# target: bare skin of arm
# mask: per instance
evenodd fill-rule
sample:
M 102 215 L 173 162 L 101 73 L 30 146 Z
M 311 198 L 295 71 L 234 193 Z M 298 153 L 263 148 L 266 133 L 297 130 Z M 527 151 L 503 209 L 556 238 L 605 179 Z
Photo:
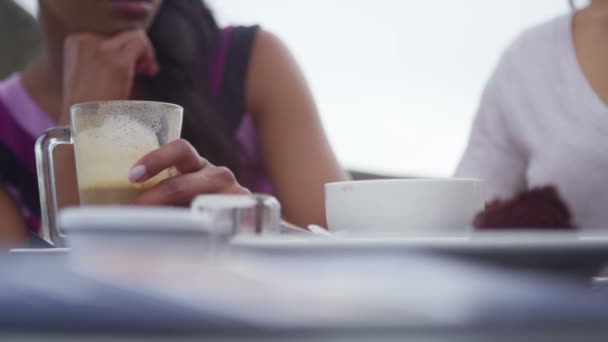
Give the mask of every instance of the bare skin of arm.
M 282 204 L 284 217 L 289 221 L 304 227 L 309 224 L 326 225 L 324 205 L 324 183 L 349 179 L 340 166 L 330 147 L 322 126 L 315 103 L 307 84 L 295 60 L 280 40 L 268 32 L 261 31 L 255 41 L 247 82 L 247 107 L 253 115 L 258 138 L 258 143 L 266 171 L 270 177 L 275 194 Z
M 0 248 L 7 247 L 12 248 L 25 246 L 27 241 L 27 228 L 23 218 L 17 205 L 0 184 L 0 220 L 1 224 L 0 231 L 0 240 L 2 244 Z

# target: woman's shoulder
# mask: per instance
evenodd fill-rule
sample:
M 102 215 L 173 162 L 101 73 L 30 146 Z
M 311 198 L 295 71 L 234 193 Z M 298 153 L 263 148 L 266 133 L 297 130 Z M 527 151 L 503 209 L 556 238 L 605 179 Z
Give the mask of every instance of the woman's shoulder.
M 246 84 L 249 67 L 254 44 L 259 30 L 259 26 L 232 26 L 221 29 L 220 33 L 220 38 L 216 48 L 209 61 L 210 63 L 210 88 L 212 97 L 216 98 L 221 109 L 225 112 L 230 113 L 234 113 L 235 117 L 230 119 L 229 126 L 236 128 L 242 119 L 242 115 L 246 112 L 245 100 Z
M 557 17 L 529 28 L 520 33 L 510 44 L 505 50 L 501 58 L 501 64 L 505 64 L 512 67 L 518 67 L 526 66 L 533 67 L 538 63 L 542 63 L 546 66 L 547 62 L 559 55 L 558 50 L 571 43 L 571 25 L 572 15 L 568 14 Z
M 262 30 L 259 25 L 238 25 L 234 26 L 227 26 L 222 28 L 220 32 L 224 40 L 228 36 L 230 44 L 232 48 L 236 47 L 238 48 L 245 47 L 252 44 L 255 39 L 258 32 Z
M 486 89 L 496 89 L 496 93 L 505 94 L 516 94 L 525 93 L 531 90 L 538 91 L 539 87 L 543 88 L 549 83 L 560 83 L 554 81 L 560 74 L 564 63 L 572 49 L 571 24 L 572 15 L 564 15 L 529 28 L 520 33 L 508 46 L 501 55 L 497 65 L 488 82 Z M 544 91 L 551 91 L 552 88 Z
M 287 49 L 277 36 L 255 24 L 254 26 L 232 26 L 222 29 L 219 43 L 215 52 L 211 59 L 211 68 L 216 74 L 219 73 L 224 76 L 218 79 L 212 72 L 212 89 L 214 83 L 221 83 L 221 87 L 215 89 L 214 93 L 223 93 L 228 90 L 226 87 L 231 88 L 239 87 L 241 92 L 245 90 L 248 75 L 260 60 L 266 60 L 266 57 L 276 55 L 277 51 Z
M 23 84 L 20 73 L 15 73 L 4 80 L 0 81 L 0 104 L 2 108 L 0 111 L 4 121 L 8 120 L 11 121 L 28 135 L 35 138 L 41 134 L 47 129 L 55 125 L 54 121 L 34 100 Z
M 20 77 L 18 73 L 14 73 L 1 80 L 0 81 L 0 102 L 4 103 L 7 102 L 7 98 L 9 98 L 16 87 L 15 87 L 17 82 L 18 83 Z
M 216 50 L 214 58 L 217 68 L 221 69 L 222 64 L 224 64 L 224 71 L 229 78 L 231 76 L 242 80 L 246 76 L 251 59 L 253 51 L 258 35 L 261 29 L 258 25 L 252 26 L 230 26 L 221 30 L 221 34 L 220 41 Z
M 242 85 L 247 74 L 254 46 L 260 27 L 256 26 L 232 26 L 224 28 L 221 32 L 220 41 L 216 50 L 215 55 L 211 62 L 215 64 L 214 69 L 223 73 L 226 83 L 230 83 Z
M 0 81 L 0 121 L 2 127 L 11 127 L 11 129 L 17 124 L 15 116 L 11 107 L 12 102 L 15 97 L 15 92 L 16 84 L 18 81 L 18 74 L 14 74 Z M 2 134 L 0 138 L 5 138 L 6 134 Z

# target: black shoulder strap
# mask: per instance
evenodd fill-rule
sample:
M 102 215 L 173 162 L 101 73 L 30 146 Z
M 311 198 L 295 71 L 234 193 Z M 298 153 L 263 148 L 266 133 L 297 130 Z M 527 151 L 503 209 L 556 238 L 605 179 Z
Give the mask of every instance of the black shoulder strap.
M 247 111 L 246 104 L 246 87 L 248 71 L 252 53 L 259 26 L 251 26 L 247 27 L 235 27 L 231 32 L 222 83 L 218 101 L 220 108 L 226 117 L 227 123 L 231 130 L 236 130 L 242 120 L 244 115 Z

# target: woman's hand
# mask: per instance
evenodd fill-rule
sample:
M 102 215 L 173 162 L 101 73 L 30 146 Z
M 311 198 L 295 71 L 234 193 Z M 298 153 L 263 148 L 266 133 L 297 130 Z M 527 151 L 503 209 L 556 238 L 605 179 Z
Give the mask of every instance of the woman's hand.
M 113 37 L 109 37 L 88 33 L 81 33 L 68 36 L 64 41 L 63 72 L 63 97 L 60 112 L 57 120 L 60 125 L 69 125 L 69 108 L 74 104 L 92 101 L 117 100 L 125 100 L 130 98 L 132 94 L 135 75 L 143 75 L 152 76 L 159 72 L 159 67 L 155 57 L 154 50 L 145 32 L 140 30 L 124 32 Z M 78 196 L 73 147 L 68 145 L 62 145 L 55 150 L 56 178 L 58 193 L 59 207 L 78 205 Z
M 212 194 L 216 193 L 231 194 L 250 194 L 247 189 L 238 184 L 233 173 L 228 168 L 215 166 L 200 156 L 190 143 L 184 140 L 176 140 L 159 148 L 145 156 L 136 163 L 129 174 L 130 182 L 141 183 L 170 168 L 175 168 L 180 174 L 163 181 L 140 195 L 132 204 L 157 206 L 160 205 L 188 205 L 198 194 Z
M 67 37 L 64 44 L 63 106 L 60 121 L 68 122 L 69 107 L 74 104 L 91 101 L 118 100 L 125 100 L 130 98 L 133 87 L 135 76 L 140 75 L 151 77 L 158 73 L 159 68 L 152 45 L 143 30 L 125 32 L 110 38 L 96 34 L 86 33 L 75 34 Z

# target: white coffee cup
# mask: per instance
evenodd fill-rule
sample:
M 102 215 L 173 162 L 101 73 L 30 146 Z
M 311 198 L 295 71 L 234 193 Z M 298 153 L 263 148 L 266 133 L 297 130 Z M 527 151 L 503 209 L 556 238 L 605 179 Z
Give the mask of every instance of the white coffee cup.
M 361 235 L 414 235 L 449 236 L 466 234 L 470 229 L 475 214 L 484 209 L 484 200 L 483 181 L 475 179 L 396 179 L 388 180 L 354 181 L 331 183 L 325 184 L 325 200 L 327 220 L 330 231 L 351 233 Z

